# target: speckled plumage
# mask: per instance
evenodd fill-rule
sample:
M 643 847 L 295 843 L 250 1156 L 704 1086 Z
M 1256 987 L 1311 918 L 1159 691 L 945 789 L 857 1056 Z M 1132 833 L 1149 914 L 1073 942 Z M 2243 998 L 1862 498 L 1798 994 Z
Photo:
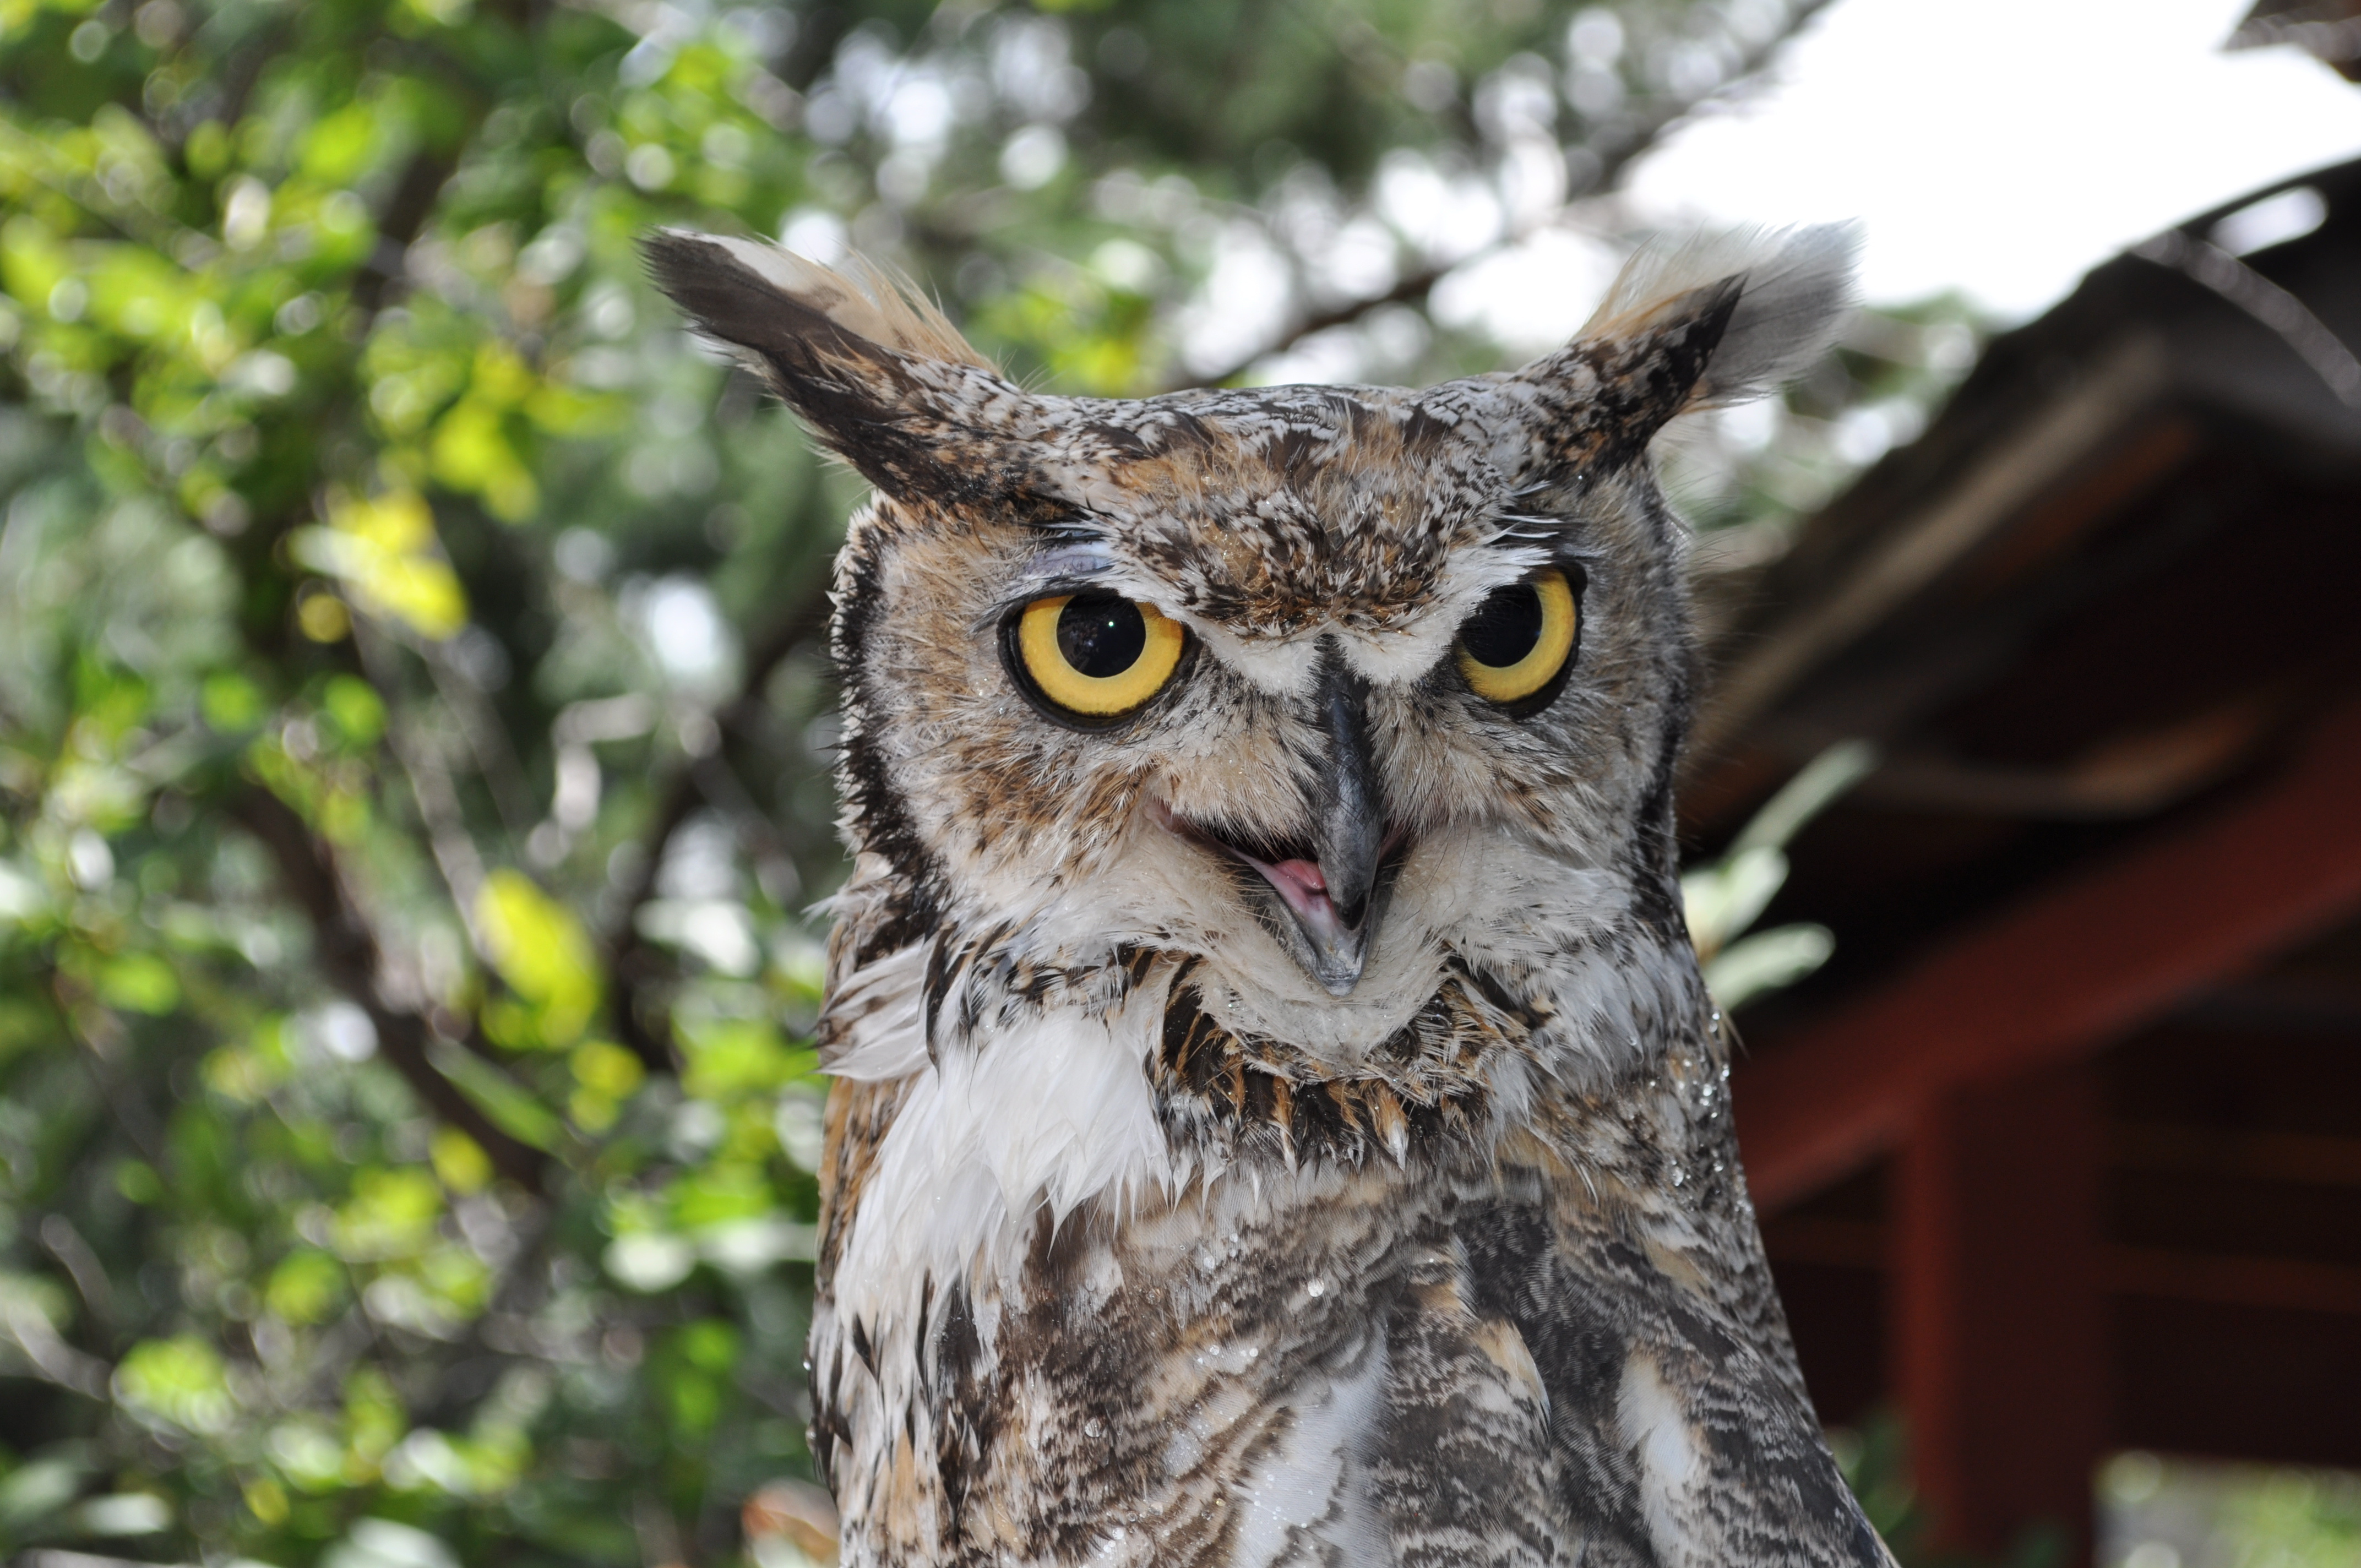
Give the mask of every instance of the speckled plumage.
M 814 1366 L 815 1458 L 841 1508 L 848 1564 L 1558 1564 L 1611 1568 L 1886 1563 L 1821 1442 L 1764 1263 L 1727 1115 L 1725 1042 L 1680 918 L 1670 787 L 1693 683 L 1679 527 L 1653 482 L 1647 444 L 1674 414 L 1772 385 L 1818 350 L 1843 301 L 1847 236 L 1807 230 L 1740 254 L 1706 248 L 1638 265 L 1581 338 L 1525 370 L 1423 389 L 1283 388 L 1117 401 L 1035 396 L 999 378 L 921 302 L 879 274 L 834 275 L 749 244 L 669 234 L 650 243 L 657 277 L 709 335 L 738 349 L 880 493 L 851 528 L 836 578 L 835 652 L 845 676 L 844 797 L 855 872 L 839 898 L 821 1048 L 832 1072 Z M 1087 587 L 1152 605 L 1190 632 L 1179 673 L 1126 722 L 1092 729 L 1052 722 L 1012 681 L 997 627 L 1027 601 Z M 1489 707 L 1458 675 L 1454 640 L 1487 595 L 1552 565 L 1579 587 L 1579 648 L 1537 712 Z M 1248 853 L 1314 855 L 1356 810 L 1374 864 L 1355 969 L 1322 970 Z

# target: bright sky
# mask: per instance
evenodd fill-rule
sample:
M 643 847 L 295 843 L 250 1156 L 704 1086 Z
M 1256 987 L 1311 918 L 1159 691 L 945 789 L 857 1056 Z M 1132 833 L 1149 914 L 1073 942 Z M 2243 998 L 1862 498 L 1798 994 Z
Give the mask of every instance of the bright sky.
M 2361 89 L 2291 47 L 2224 53 L 2219 49 L 2252 0 L 1839 0 L 1784 57 L 1777 83 L 1736 111 L 1689 126 L 1633 170 L 1627 189 L 1650 218 L 1783 224 L 1855 216 L 1864 224 L 1863 291 L 1872 302 L 1905 302 L 1954 286 L 2011 320 L 2029 316 L 2065 294 L 2086 269 L 2153 232 L 2276 179 L 2361 154 Z

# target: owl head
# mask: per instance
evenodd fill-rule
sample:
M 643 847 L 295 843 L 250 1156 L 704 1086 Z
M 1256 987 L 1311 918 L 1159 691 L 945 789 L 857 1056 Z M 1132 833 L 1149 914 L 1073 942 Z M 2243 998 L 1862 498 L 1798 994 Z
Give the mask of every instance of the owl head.
M 1112 1000 L 1141 953 L 1189 954 L 1225 1025 L 1347 1067 L 1395 1035 L 1455 972 L 1529 999 L 1616 941 L 1652 932 L 1682 949 L 1670 791 L 1695 675 L 1682 574 L 1685 535 L 1653 477 L 1650 441 L 1675 415 L 1767 389 L 1823 349 L 1846 302 L 1851 236 L 1822 228 L 1642 254 L 1573 343 L 1521 369 L 1414 389 L 1291 386 L 1112 400 L 1031 393 L 995 371 L 915 291 L 859 261 L 833 271 L 762 244 L 666 232 L 648 244 L 655 278 L 702 329 L 757 371 L 878 495 L 851 526 L 836 576 L 834 644 L 846 685 L 842 788 L 855 873 L 840 904 L 839 980 L 893 953 L 924 948 L 937 970 L 992 970 L 1004 995 Z M 953 984 L 930 974 L 927 1028 Z

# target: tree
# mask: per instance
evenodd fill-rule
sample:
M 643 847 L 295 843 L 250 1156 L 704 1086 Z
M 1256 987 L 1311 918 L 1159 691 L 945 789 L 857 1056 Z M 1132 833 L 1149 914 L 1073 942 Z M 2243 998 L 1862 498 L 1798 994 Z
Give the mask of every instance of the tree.
M 1434 301 L 1475 260 L 1568 225 L 1613 226 L 1612 176 L 1673 122 L 1749 79 L 1820 0 L 1643 0 L 1573 11 L 1554 0 L 1124 0 L 1123 4 L 752 5 L 528 0 L 0 0 L 0 1536 L 274 1563 L 715 1562 L 744 1551 L 740 1508 L 761 1483 L 805 1473 L 802 1373 L 821 1089 L 805 1035 L 818 1001 L 813 901 L 836 883 L 824 565 L 859 486 L 813 458 L 788 420 L 687 340 L 641 277 L 634 238 L 659 223 L 777 235 L 823 254 L 849 242 L 909 268 L 1017 372 L 1079 390 L 1122 393 L 1303 368 L 1408 380 L 1495 364 L 1501 346 Z M 1683 459 L 1710 521 L 1773 527 L 1850 460 L 1833 415 L 1902 409 L 1939 384 L 1956 311 L 1927 323 L 1895 319 L 1771 426 L 1712 434 Z M 794 1551 L 775 1499 L 748 1513 L 766 1563 Z

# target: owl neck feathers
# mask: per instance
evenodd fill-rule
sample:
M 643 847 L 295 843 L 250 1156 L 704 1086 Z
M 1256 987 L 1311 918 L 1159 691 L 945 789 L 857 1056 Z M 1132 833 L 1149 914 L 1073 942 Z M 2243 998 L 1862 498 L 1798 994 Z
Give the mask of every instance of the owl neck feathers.
M 1206 959 L 1137 944 L 1060 963 L 1027 959 L 1014 927 L 961 940 L 946 928 L 840 975 L 821 1022 L 822 1060 L 849 1094 L 890 1097 L 891 1110 L 841 1134 L 830 1164 L 867 1175 L 829 1183 L 821 1270 L 832 1311 L 883 1341 L 908 1330 L 928 1296 L 957 1280 L 986 1298 L 1015 1290 L 1047 1224 L 1055 1233 L 1080 1211 L 1110 1224 L 1246 1185 L 1266 1201 L 1287 1202 L 1367 1178 L 1414 1182 L 1470 1177 L 1537 1137 L 1601 1190 L 1663 1189 L 1662 1172 L 1697 1165 L 1717 1104 L 1719 1056 L 1693 958 L 1632 926 L 1602 936 L 1558 966 L 1513 980 L 1455 955 L 1429 1003 L 1349 1071 L 1221 1019 L 1209 1003 L 1222 992 Z
M 839 930 L 838 973 L 818 1028 L 822 1063 L 835 1076 L 866 1081 L 982 1070 L 1026 1083 L 1034 1102 L 1009 1106 L 1012 1114 L 1057 1116 L 1060 1084 L 1028 1067 L 1032 1038 L 1085 1025 L 1121 1069 L 1126 1094 L 1152 1106 L 1158 1146 L 1115 1163 L 1137 1174 L 1155 1167 L 1163 1180 L 1243 1165 L 1422 1165 L 1480 1153 L 1530 1113 L 1536 1097 L 1556 1090 L 1594 1098 L 1675 1048 L 1715 1047 L 1712 1015 L 1686 943 L 1631 915 L 1539 967 L 1446 952 L 1433 992 L 1386 1036 L 1348 1062 L 1236 1022 L 1235 994 L 1203 957 L 1140 941 L 1115 942 L 1104 950 L 1043 953 L 1023 924 L 1009 919 L 970 927 L 950 917 L 918 939 L 862 962 L 857 932 L 868 924 L 904 925 L 899 894 L 870 890 L 866 920 L 848 917 Z M 1034 1191 L 1002 1193 L 1012 1212 L 1029 1206 Z
M 1456 959 L 1433 998 L 1376 1048 L 1359 1072 L 1323 1070 L 1306 1056 L 1279 1042 L 1227 1028 L 1208 1010 L 1194 956 L 1174 959 L 1160 1025 L 1148 1068 L 1168 1136 L 1203 1148 L 1221 1162 L 1274 1158 L 1292 1169 L 1304 1161 L 1357 1165 L 1380 1157 L 1399 1164 L 1477 1144 L 1492 1119 L 1491 1080 L 1513 1057 L 1528 1053 L 1543 1014 Z

